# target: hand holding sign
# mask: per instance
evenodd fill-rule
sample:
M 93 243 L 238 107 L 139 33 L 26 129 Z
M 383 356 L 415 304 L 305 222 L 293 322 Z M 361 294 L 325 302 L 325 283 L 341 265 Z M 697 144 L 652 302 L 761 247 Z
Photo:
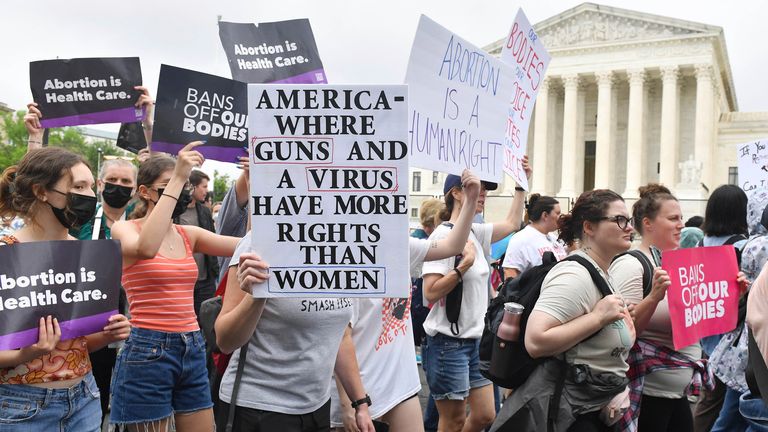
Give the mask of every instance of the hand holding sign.
M 238 283 L 242 291 L 246 292 L 247 294 L 252 295 L 252 288 L 254 284 L 259 284 L 265 282 L 269 277 L 269 266 L 266 262 L 262 260 L 260 256 L 255 253 L 245 253 L 239 256 L 239 263 L 237 271 L 237 277 Z
M 671 280 L 667 271 L 661 268 L 656 268 L 654 272 L 653 279 L 652 288 L 649 297 L 652 297 L 656 302 L 660 302 L 665 298 L 668 288 L 671 284 Z
M 108 339 L 110 343 L 125 340 L 127 339 L 130 333 L 131 325 L 127 318 L 122 313 L 110 316 L 108 320 L 108 325 L 105 326 L 103 330 L 104 334 Z
M 39 334 L 37 342 L 29 346 L 19 349 L 19 355 L 23 363 L 49 353 L 56 347 L 61 338 L 61 330 L 57 318 L 53 318 L 49 315 L 46 317 L 41 317 L 39 321 Z
M 467 202 L 475 202 L 479 196 L 481 184 L 479 178 L 474 175 L 470 170 L 466 169 L 462 172 L 461 180 L 462 188 L 464 192 Z
M 24 123 L 29 136 L 29 141 L 39 145 L 34 147 L 42 147 L 42 141 L 45 129 L 42 126 L 40 121 L 42 114 L 38 108 L 36 103 L 32 102 L 32 103 L 27 104 L 28 111 L 24 118 Z

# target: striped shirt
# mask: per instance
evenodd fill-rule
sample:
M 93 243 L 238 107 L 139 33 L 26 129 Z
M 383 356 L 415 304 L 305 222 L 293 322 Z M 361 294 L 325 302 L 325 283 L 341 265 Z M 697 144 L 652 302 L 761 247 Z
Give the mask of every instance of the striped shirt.
M 193 294 L 198 275 L 198 269 L 187 235 L 181 226 L 173 225 L 184 240 L 186 254 L 184 258 L 178 259 L 167 258 L 159 253 L 153 258 L 139 261 L 123 270 L 122 283 L 127 293 L 132 325 L 140 328 L 175 333 L 195 331 L 199 329 L 193 305 Z

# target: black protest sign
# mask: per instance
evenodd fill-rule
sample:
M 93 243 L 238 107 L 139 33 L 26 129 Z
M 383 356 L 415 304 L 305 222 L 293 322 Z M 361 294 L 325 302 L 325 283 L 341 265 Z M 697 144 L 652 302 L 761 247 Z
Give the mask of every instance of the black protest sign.
M 147 144 L 142 123 L 140 122 L 135 122 L 131 123 L 122 123 L 117 138 L 116 146 L 125 150 L 135 153 L 137 153 L 141 150 L 146 148 Z
M 119 242 L 112 240 L 97 240 L 93 241 L 56 241 L 23 243 L 0 247 L 0 350 L 15 349 L 37 343 L 39 319 L 50 314 L 58 319 L 64 340 L 101 331 L 112 314 L 117 314 L 122 263 Z
M 128 58 L 90 58 L 36 61 L 30 63 L 30 82 L 33 98 L 43 115 L 41 123 L 44 128 L 104 123 L 120 123 L 141 121 L 143 117 L 143 109 L 137 109 L 135 105 L 141 93 L 133 87 L 142 85 L 142 80 L 139 57 Z
M 175 154 L 188 143 L 194 141 L 206 141 L 206 145 L 196 148 L 207 158 L 227 162 L 238 162 L 238 156 L 245 156 L 248 136 L 247 121 L 247 84 L 212 75 L 166 65 L 161 66 L 155 110 L 155 119 L 151 147 L 153 151 L 159 151 Z
M 227 56 L 233 79 L 249 83 L 288 83 L 299 84 L 328 83 L 308 18 L 287 21 L 264 23 L 263 24 L 219 22 L 219 33 L 222 44 Z

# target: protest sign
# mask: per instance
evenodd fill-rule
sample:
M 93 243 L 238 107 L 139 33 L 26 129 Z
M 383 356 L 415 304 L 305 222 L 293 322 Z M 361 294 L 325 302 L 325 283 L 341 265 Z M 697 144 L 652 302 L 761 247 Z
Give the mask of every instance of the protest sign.
M 737 152 L 738 170 L 738 178 L 739 186 L 746 192 L 760 188 L 764 188 L 768 187 L 768 139 L 764 139 L 743 144 L 738 146 Z
M 308 18 L 287 21 L 263 23 L 258 24 L 244 23 L 219 22 L 219 36 L 227 56 L 233 79 L 249 83 L 289 83 L 298 84 L 327 83 L 326 77 Z
M 253 235 L 253 249 L 271 266 L 268 282 L 253 287 L 255 297 L 356 297 L 409 297 L 408 230 L 408 204 L 407 87 L 402 85 L 388 86 L 269 85 L 249 84 L 250 171 L 252 226 L 259 231 Z
M 147 148 L 147 144 L 143 126 L 141 122 L 135 122 L 131 123 L 123 123 L 119 130 L 116 145 L 118 147 L 131 152 L 136 153 L 143 149 Z
M 138 56 L 129 58 L 88 58 L 38 61 L 30 62 L 30 84 L 34 101 L 42 113 L 41 125 L 45 128 L 104 123 L 118 123 L 142 121 L 144 109 L 134 107 L 141 93 L 133 88 L 142 84 L 140 64 Z
M 111 240 L 95 240 L 91 241 L 55 241 L 20 243 L 12 246 L 0 247 L 0 350 L 14 349 L 31 345 L 38 341 L 39 318 L 51 315 L 57 318 L 60 326 L 63 340 L 102 331 L 110 316 L 117 313 L 121 273 L 121 255 L 119 242 Z
M 738 311 L 739 288 L 736 281 L 738 269 L 734 247 L 729 245 L 724 246 L 691 248 L 666 251 L 663 254 L 662 268 L 668 272 L 671 280 L 667 293 L 675 349 L 679 349 L 698 342 L 702 337 L 725 333 L 735 329 Z
M 483 180 L 498 182 L 502 179 L 503 148 L 507 111 L 513 92 L 514 75 L 511 67 L 452 33 L 422 14 L 410 55 L 406 78 L 409 88 L 410 110 L 409 120 L 410 154 L 413 166 L 460 175 L 464 168 L 468 168 Z
M 159 151 L 175 154 L 191 141 L 206 141 L 206 145 L 195 148 L 207 158 L 232 163 L 238 162 L 237 157 L 245 155 L 248 135 L 247 122 L 247 85 L 241 82 L 163 64 L 161 65 L 151 147 L 152 151 Z
M 504 160 L 503 169 L 508 174 L 523 188 L 528 189 L 528 180 L 522 165 L 522 161 L 527 151 L 528 132 L 535 102 L 540 85 L 543 80 L 551 58 L 538 37 L 523 11 L 519 9 L 512 27 L 505 40 L 501 53 L 501 60 L 513 67 L 514 71 L 514 78 L 512 98 L 508 110 L 508 116 L 504 144 Z

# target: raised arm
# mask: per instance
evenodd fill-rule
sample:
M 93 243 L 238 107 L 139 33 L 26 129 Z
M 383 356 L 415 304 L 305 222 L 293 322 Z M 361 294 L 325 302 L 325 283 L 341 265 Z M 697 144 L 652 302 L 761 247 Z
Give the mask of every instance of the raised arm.
M 193 252 L 214 256 L 231 257 L 241 239 L 237 237 L 220 235 L 214 233 L 202 228 L 195 226 L 183 226 L 192 243 Z
M 32 102 L 32 103 L 27 104 L 28 111 L 24 118 L 24 124 L 28 133 L 28 144 L 27 151 L 39 148 L 42 148 L 42 142 L 45 130 L 41 125 L 40 121 L 42 114 L 37 107 L 37 103 Z
M 153 122 L 153 110 L 154 102 L 152 99 L 148 89 L 143 86 L 135 86 L 134 89 L 139 90 L 141 94 L 135 105 L 138 108 L 144 108 L 144 116 L 142 120 L 142 125 L 148 147 L 152 140 Z
M 239 258 L 239 264 L 230 266 L 228 276 L 227 284 L 221 311 L 215 323 L 216 342 L 220 350 L 225 353 L 229 353 L 246 344 L 255 331 L 266 303 L 266 299 L 255 299 L 251 294 L 252 285 L 266 281 L 268 277 L 268 266 L 256 253 L 243 253 Z
M 523 212 L 525 204 L 525 191 L 516 189 L 510 208 L 505 220 L 493 224 L 493 232 L 491 242 L 496 242 L 506 237 L 510 234 L 519 230 L 521 226 L 523 216 Z M 528 157 L 524 156 L 522 163 L 526 176 L 530 179 L 532 171 L 528 162 Z
M 464 191 L 466 201 L 463 205 L 456 223 L 449 234 L 445 237 L 432 243 L 425 257 L 425 261 L 429 261 L 442 259 L 460 254 L 466 243 L 471 230 L 480 191 L 480 180 L 468 170 L 464 170 L 462 174 L 462 187 Z

